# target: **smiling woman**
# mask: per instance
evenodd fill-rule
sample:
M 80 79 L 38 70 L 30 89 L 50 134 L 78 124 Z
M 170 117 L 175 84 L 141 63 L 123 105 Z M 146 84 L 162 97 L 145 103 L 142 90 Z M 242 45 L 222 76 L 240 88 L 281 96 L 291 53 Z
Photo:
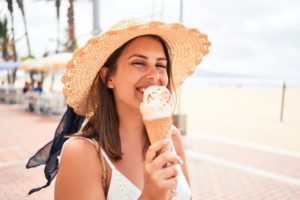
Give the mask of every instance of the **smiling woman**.
M 63 78 L 65 95 L 69 106 L 79 115 L 85 116 L 86 120 L 83 127 L 64 144 L 55 186 L 55 199 L 62 199 L 191 199 L 191 194 L 186 161 L 180 133 L 174 125 L 170 130 L 172 140 L 160 140 L 151 144 L 147 134 L 140 109 L 143 99 L 144 91 L 151 86 L 162 86 L 168 88 L 171 92 L 180 86 L 185 79 L 193 72 L 195 67 L 208 52 L 209 43 L 207 36 L 194 29 L 187 28 L 180 24 L 166 24 L 162 22 L 145 22 L 138 20 L 126 20 L 119 23 L 100 35 L 93 38 L 83 47 L 75 51 L 72 59 L 68 64 L 67 70 Z M 47 163 L 53 155 L 57 156 L 62 148 L 56 145 L 65 141 L 61 136 L 66 131 L 59 129 L 53 142 L 50 153 L 47 158 Z M 174 146 L 174 152 L 160 152 L 168 145 Z M 56 172 L 57 168 L 52 162 L 47 164 L 47 169 L 51 168 L 51 173 Z M 61 123 L 76 124 L 71 120 L 63 120 Z M 49 185 L 56 173 L 48 179 Z M 40 150 L 29 162 L 39 155 Z M 56 155 L 52 149 L 59 149 Z
M 132 107 L 138 108 L 143 98 L 143 93 L 144 89 L 151 85 L 157 85 L 168 86 L 170 90 L 170 85 L 168 80 L 171 75 L 167 59 L 168 55 L 167 49 L 164 50 L 163 46 L 167 46 L 156 36 L 141 36 L 132 40 L 125 45 L 121 54 L 116 63 L 118 67 L 109 78 L 107 83 L 109 88 L 114 89 L 114 95 L 120 99 L 115 99 L 117 107 L 124 105 L 122 104 L 132 105 Z M 105 64 L 101 71 L 101 72 L 105 73 L 107 69 Z M 132 90 L 128 89 L 132 88 Z

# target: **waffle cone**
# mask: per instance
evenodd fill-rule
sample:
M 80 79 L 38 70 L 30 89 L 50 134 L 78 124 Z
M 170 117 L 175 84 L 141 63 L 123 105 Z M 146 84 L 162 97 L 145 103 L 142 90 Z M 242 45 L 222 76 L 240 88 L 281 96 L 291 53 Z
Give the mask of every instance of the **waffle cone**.
M 172 118 L 170 117 L 166 117 L 164 118 L 160 118 L 152 120 L 144 120 L 144 122 L 147 132 L 149 139 L 151 143 L 152 144 L 158 140 L 171 139 L 170 126 L 171 128 Z M 167 148 L 162 149 L 162 153 L 170 148 L 170 146 L 165 147 Z

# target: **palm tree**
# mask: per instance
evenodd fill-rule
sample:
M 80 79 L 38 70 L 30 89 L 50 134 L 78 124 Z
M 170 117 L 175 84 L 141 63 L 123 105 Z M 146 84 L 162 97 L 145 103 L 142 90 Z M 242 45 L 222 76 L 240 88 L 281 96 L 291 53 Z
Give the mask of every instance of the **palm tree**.
M 15 39 L 14 24 L 13 9 L 13 4 L 12 0 L 7 0 L 7 3 L 8 9 L 10 13 L 12 26 L 11 25 L 12 37 L 12 41 L 13 57 L 14 61 L 18 60 L 17 59 L 17 54 L 15 44 Z
M 15 40 L 14 23 L 13 8 L 13 4 L 12 0 L 7 0 L 7 3 L 8 9 L 10 13 L 11 21 L 11 25 L 12 37 L 11 44 L 13 52 L 13 60 L 16 61 L 17 61 L 17 57 L 18 58 L 15 44 Z M 12 77 L 11 81 L 9 78 L 9 83 L 14 84 L 14 83 L 16 79 L 17 68 L 16 70 L 15 68 L 12 72 Z
M 69 0 L 69 2 L 70 6 L 69 6 L 67 14 L 68 20 L 68 39 L 66 43 L 66 50 L 71 52 L 75 50 L 77 48 L 77 44 L 75 36 L 75 32 L 74 15 L 74 1 L 76 0 Z
M 68 38 L 65 44 L 64 42 L 65 49 L 66 51 L 70 51 L 70 52 L 74 51 L 77 47 L 77 44 L 75 36 L 75 32 L 74 15 L 74 4 L 75 0 L 69 0 L 69 7 L 67 11 L 68 23 L 67 33 L 68 37 Z M 60 41 L 59 39 L 60 27 L 59 23 L 60 17 L 60 12 L 61 0 L 55 0 L 56 13 L 57 23 L 57 43 L 56 52 L 59 52 Z M 45 0 L 48 1 L 52 1 L 50 0 Z
M 17 0 L 17 3 L 21 11 L 23 19 L 24 26 L 25 30 L 25 34 L 27 42 L 28 53 L 28 57 L 32 56 L 31 51 L 29 39 L 27 27 L 27 22 L 26 20 L 24 7 L 23 0 Z
M 56 53 L 60 52 L 59 51 L 59 46 L 60 42 L 59 38 L 60 28 L 60 9 L 61 1 L 59 0 L 55 0 L 56 11 L 57 23 L 57 42 Z
M 9 60 L 8 46 L 9 40 L 7 24 L 7 18 L 5 17 L 3 21 L 1 19 L 0 22 L 0 39 L 2 52 L 2 56 L 3 60 L 7 61 L 8 60 Z
M 56 43 L 56 48 L 55 52 L 58 53 L 59 51 L 60 41 L 59 37 L 60 33 L 60 12 L 61 0 L 55 0 L 56 13 L 57 25 L 57 36 L 56 40 L 57 44 Z M 48 1 L 52 1 L 50 0 L 45 0 Z

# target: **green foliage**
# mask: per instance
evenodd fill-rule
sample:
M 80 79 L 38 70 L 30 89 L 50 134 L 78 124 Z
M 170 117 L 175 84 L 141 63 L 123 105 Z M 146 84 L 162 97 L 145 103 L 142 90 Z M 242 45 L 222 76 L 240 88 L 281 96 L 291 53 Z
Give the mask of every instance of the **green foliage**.
M 1 18 L 0 21 L 0 38 L 1 40 L 5 40 L 9 38 L 8 33 L 7 22 L 7 18 L 5 17 L 2 22 Z
M 10 58 L 8 48 L 9 50 L 9 35 L 7 25 L 7 18 L 5 17 L 2 21 L 0 18 L 0 44 L 1 44 L 0 46 L 2 55 L 2 59 L 5 60 L 9 60 Z

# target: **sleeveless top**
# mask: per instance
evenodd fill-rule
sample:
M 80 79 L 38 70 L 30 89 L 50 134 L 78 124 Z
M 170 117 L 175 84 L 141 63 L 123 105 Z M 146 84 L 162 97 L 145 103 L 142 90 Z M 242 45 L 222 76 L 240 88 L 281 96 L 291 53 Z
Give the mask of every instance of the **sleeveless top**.
M 102 148 L 101 147 L 101 152 L 104 158 L 112 170 L 110 184 L 108 187 L 108 192 L 106 198 L 108 200 L 136 200 L 140 197 L 141 193 L 141 191 L 124 175 L 118 170 L 116 168 L 110 160 L 109 158 Z M 191 198 L 191 191 L 189 186 L 183 173 L 180 165 L 176 165 L 176 167 L 178 171 L 177 181 L 176 196 L 171 200 L 190 200 Z M 83 137 L 74 137 L 77 138 L 81 138 L 86 140 L 90 142 L 94 145 L 93 141 L 90 139 Z

